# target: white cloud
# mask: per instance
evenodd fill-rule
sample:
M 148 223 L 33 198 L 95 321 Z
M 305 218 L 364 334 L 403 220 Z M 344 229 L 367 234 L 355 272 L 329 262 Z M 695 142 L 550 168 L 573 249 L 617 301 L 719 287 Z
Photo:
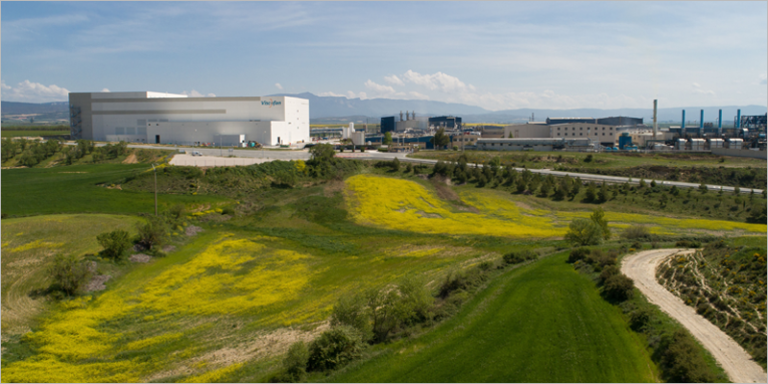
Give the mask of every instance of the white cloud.
M 701 85 L 696 82 L 693 82 L 692 85 L 695 88 L 701 88 Z
M 346 97 L 350 99 L 359 98 L 362 100 L 364 100 L 368 98 L 366 92 L 360 92 L 356 94 L 356 93 L 352 91 L 348 91 Z
M 191 92 L 184 91 L 180 93 L 191 97 L 216 97 L 216 95 L 212 93 L 209 93 L 205 95 L 193 89 Z
M 0 88 L 4 90 L 6 89 L 10 90 L 12 87 L 9 86 L 4 83 L 5 82 L 0 81 Z
M 394 85 L 404 86 L 404 82 L 397 76 L 396 75 L 392 75 L 390 76 L 385 76 L 384 79 L 387 82 Z
M 366 88 L 379 94 L 388 95 L 396 93 L 393 87 L 384 85 L 378 84 L 374 82 L 369 79 L 364 84 Z
M 412 91 L 408 93 L 413 99 L 422 100 L 429 100 L 429 96 L 425 95 L 415 91 Z
M 343 94 L 338 94 L 330 91 L 328 92 L 322 92 L 317 95 L 323 97 L 329 96 L 334 97 L 347 97 Z
M 111 92 L 108 88 L 104 88 L 100 91 L 103 92 Z
M 469 87 L 463 82 L 456 77 L 439 72 L 432 74 L 425 74 L 423 75 L 409 69 L 403 76 L 406 81 L 426 88 L 432 90 L 439 90 L 448 93 L 459 91 L 463 91 L 467 89 L 474 89 L 474 87 Z
M 42 102 L 61 101 L 68 100 L 69 90 L 55 85 L 46 86 L 42 84 L 31 82 L 27 79 L 22 82 L 18 83 L 16 87 L 11 87 L 2 82 L 2 99 L 6 101 L 31 102 L 41 103 Z
M 281 90 L 283 90 L 283 86 L 279 83 L 275 83 L 275 87 L 276 87 Z

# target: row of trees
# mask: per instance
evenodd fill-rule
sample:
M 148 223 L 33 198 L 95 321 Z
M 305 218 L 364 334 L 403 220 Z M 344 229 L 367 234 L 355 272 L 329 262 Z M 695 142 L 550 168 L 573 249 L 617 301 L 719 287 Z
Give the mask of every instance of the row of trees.
M 2 139 L 2 147 L 1 149 L 3 162 L 7 161 L 16 156 L 19 151 L 22 153 L 18 160 L 18 164 L 24 166 L 31 167 L 51 157 L 59 151 L 62 146 L 60 142 L 56 140 L 48 140 L 44 142 L 33 140 L 22 139 L 18 140 L 13 140 L 9 138 Z

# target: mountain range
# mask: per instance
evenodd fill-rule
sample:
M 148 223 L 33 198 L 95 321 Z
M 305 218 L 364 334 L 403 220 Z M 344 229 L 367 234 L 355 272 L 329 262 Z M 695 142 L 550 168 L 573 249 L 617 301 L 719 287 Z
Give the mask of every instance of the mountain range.
M 536 121 L 543 121 L 548 117 L 592 117 L 596 118 L 614 116 L 643 117 L 647 125 L 651 123 L 653 112 L 652 108 L 597 109 L 593 108 L 569 109 L 533 109 L 529 108 L 492 111 L 480 107 L 457 103 L 421 100 L 365 99 L 330 96 L 318 96 L 311 93 L 275 94 L 268 96 L 290 96 L 308 99 L 310 103 L 310 118 L 313 123 L 342 123 L 350 121 L 360 123 L 367 121 L 377 124 L 382 116 L 399 116 L 400 112 L 415 111 L 417 116 L 433 116 L 450 115 L 461 116 L 464 122 L 469 123 L 485 122 L 490 123 L 504 123 L 527 122 L 533 116 Z M 716 122 L 719 108 L 723 110 L 723 120 L 726 125 L 731 125 L 739 108 L 742 115 L 763 115 L 768 110 L 766 106 L 749 105 L 745 106 L 658 108 L 657 118 L 659 122 L 677 123 L 681 122 L 681 110 L 686 109 L 686 120 L 691 122 L 699 120 L 700 110 L 704 109 L 704 120 L 708 122 Z M 1 109 L 3 114 L 42 114 L 61 113 L 66 115 L 67 101 L 35 104 L 2 101 Z

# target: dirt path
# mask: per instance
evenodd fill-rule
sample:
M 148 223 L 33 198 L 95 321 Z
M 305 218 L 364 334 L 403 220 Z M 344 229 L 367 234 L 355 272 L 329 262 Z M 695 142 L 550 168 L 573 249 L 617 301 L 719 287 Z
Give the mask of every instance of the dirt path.
M 724 369 L 732 382 L 737 383 L 765 383 L 767 378 L 766 373 L 758 364 L 751 360 L 750 355 L 730 337 L 702 316 L 698 315 L 692 307 L 686 305 L 683 301 L 661 286 L 655 279 L 655 272 L 660 263 L 670 256 L 677 253 L 685 254 L 694 252 L 693 250 L 677 249 L 660 249 L 640 252 L 626 257 L 622 260 L 621 271 L 634 281 L 635 285 L 648 299 L 652 303 L 658 306 L 688 329 L 691 333 L 714 357 Z

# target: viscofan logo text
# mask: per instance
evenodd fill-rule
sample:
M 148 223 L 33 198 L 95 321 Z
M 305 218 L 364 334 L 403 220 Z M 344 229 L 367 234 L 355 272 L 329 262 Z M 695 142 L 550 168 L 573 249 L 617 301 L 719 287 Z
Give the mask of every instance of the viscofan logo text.
M 281 103 L 280 101 L 276 101 L 270 100 L 268 101 L 264 100 L 266 101 L 262 101 L 261 104 L 264 105 L 270 106 L 281 105 Z

